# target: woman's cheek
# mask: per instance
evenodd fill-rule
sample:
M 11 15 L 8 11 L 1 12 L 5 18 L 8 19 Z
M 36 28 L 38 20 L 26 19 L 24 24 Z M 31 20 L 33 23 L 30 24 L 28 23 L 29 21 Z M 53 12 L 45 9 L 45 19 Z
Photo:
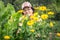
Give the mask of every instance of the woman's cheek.
M 26 13 L 27 12 L 23 12 L 25 16 Z
M 33 10 L 30 10 L 30 14 L 33 14 Z

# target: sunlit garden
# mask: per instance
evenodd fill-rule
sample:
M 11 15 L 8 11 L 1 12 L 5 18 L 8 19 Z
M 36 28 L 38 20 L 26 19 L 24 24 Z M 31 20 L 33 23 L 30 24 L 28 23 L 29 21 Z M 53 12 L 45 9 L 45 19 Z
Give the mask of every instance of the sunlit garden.
M 60 40 L 60 4 L 59 6 L 60 1 L 52 0 L 37 0 L 39 1 L 33 0 L 12 0 L 8 1 L 10 0 L 4 0 L 6 1 L 2 0 L 0 2 L 0 40 Z M 21 4 L 26 1 L 28 1 L 33 5 L 34 11 L 34 12 L 32 16 L 29 16 L 29 14 L 25 15 L 22 14 L 23 11 L 25 11 L 21 9 Z

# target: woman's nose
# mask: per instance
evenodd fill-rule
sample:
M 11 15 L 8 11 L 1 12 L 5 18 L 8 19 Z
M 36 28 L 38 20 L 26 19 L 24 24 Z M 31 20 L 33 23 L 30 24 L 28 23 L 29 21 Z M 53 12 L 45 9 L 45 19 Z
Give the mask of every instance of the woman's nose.
M 25 12 L 28 13 L 28 10 Z

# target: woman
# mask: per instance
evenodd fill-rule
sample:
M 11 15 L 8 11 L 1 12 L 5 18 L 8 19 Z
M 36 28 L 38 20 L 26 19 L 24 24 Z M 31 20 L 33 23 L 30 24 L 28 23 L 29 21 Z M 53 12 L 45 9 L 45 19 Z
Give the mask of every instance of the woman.
M 22 5 L 23 13 L 21 14 L 26 15 L 30 16 L 33 15 L 34 11 L 34 9 L 30 3 L 28 2 L 24 2 Z
M 32 6 L 29 2 L 25 2 L 22 4 L 22 8 L 23 12 L 22 14 L 25 15 L 32 16 L 34 12 L 34 8 Z M 19 26 L 23 25 L 21 24 L 23 23 L 19 23 Z M 20 29 L 19 30 L 18 28 L 17 33 L 19 33 Z M 20 17 L 20 19 L 21 19 L 21 18 Z

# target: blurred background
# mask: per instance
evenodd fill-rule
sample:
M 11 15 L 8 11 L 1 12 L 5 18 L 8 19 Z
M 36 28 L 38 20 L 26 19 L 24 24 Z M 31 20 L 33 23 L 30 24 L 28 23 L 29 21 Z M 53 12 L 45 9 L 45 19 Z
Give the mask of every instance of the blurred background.
M 9 3 L 13 5 L 15 7 L 16 11 L 22 8 L 21 7 L 21 6 L 23 2 L 28 1 L 34 6 L 47 5 L 45 6 L 52 5 L 49 7 L 53 7 L 54 8 L 59 6 L 60 1 L 58 0 L 0 0 L 3 1 L 5 6 Z M 58 5 L 58 6 L 55 5 L 59 4 Z M 58 7 L 58 9 L 59 9 L 59 8 Z M 55 8 L 55 10 L 56 10 L 56 9 Z

